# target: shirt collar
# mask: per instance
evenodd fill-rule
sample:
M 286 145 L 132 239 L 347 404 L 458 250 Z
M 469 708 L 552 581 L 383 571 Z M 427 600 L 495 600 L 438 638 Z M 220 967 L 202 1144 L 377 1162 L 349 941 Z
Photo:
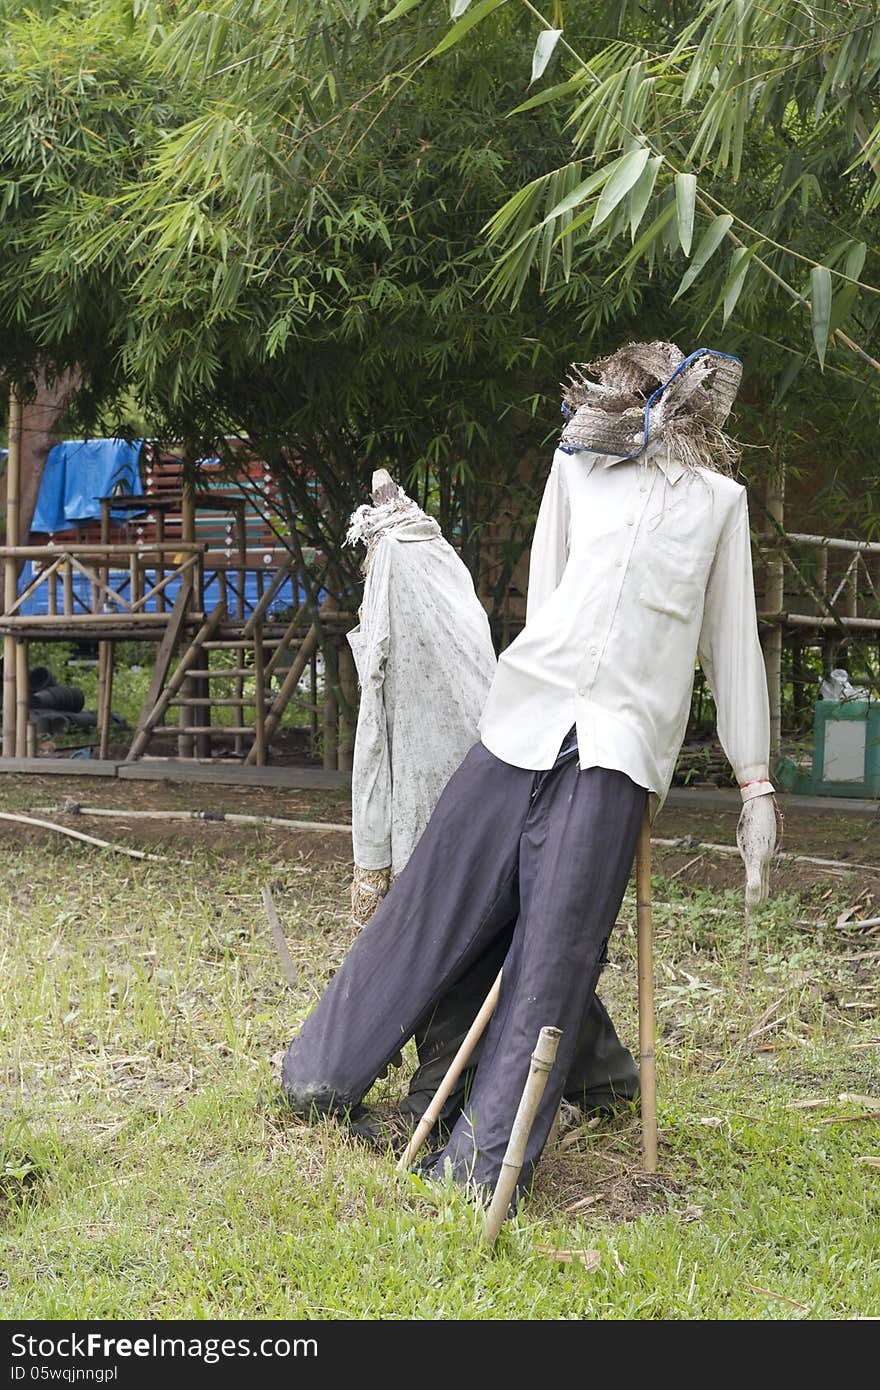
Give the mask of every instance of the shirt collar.
M 656 465 L 664 474 L 670 485 L 674 485 L 682 477 L 686 470 L 678 460 L 669 456 L 664 448 L 657 447 L 653 450 L 649 449 L 647 458 L 624 459 L 613 455 L 604 455 L 584 452 L 581 456 L 588 473 L 599 463 L 608 468 L 626 463 L 639 467 Z

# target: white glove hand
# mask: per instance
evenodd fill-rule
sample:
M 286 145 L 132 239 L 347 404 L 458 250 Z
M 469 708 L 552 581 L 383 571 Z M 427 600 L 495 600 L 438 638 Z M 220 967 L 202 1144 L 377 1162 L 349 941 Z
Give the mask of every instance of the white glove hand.
M 769 892 L 769 868 L 777 843 L 777 813 L 774 795 L 768 793 L 750 798 L 744 802 L 737 829 L 737 842 L 746 870 L 746 906 L 751 908 L 766 900 Z

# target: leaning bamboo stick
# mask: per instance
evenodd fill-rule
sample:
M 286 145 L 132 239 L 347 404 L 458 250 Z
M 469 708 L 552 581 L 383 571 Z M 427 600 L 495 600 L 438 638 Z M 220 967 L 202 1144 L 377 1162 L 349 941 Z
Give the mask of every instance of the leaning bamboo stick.
M 438 1089 L 417 1126 L 405 1151 L 397 1163 L 397 1171 L 404 1171 L 410 1166 L 423 1146 L 441 1113 L 444 1105 L 452 1092 L 496 1008 L 500 992 L 502 973 L 500 970 L 491 989 L 453 1059 Z
M 657 1109 L 653 980 L 653 937 L 651 891 L 651 848 L 649 812 L 646 808 L 639 836 L 636 864 L 639 1032 L 640 1069 L 640 1089 L 643 1161 L 646 1173 L 654 1173 L 657 1168 Z
M 486 1217 L 485 1238 L 488 1245 L 493 1246 L 507 1216 L 524 1160 L 528 1142 L 549 1075 L 553 1068 L 562 1031 L 557 1028 L 548 1026 L 541 1029 L 531 1060 L 530 1068 L 502 1163 L 501 1170 Z

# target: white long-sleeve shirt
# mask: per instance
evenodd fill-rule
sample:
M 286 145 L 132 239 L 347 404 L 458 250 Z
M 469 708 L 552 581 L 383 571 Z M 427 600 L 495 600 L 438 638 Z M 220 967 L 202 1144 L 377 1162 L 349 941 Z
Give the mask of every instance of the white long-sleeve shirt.
M 362 687 L 352 774 L 353 846 L 355 864 L 367 869 L 390 867 L 395 875 L 402 871 L 449 778 L 479 737 L 478 722 L 496 665 L 487 616 L 475 593 L 470 574 L 433 519 L 421 514 L 381 532 L 370 560 L 359 626 L 348 635 Z
M 758 638 L 745 489 L 739 483 L 705 469 L 691 472 L 659 452 L 645 462 L 557 450 L 540 508 L 531 555 L 526 627 L 500 658 L 479 728 L 483 742 L 494 755 L 516 766 L 537 770 L 551 767 L 565 733 L 576 723 L 581 768 L 596 766 L 620 770 L 661 799 L 666 795 L 688 720 L 697 654 L 716 701 L 719 737 L 746 799 L 773 791 L 768 778 L 769 716 L 765 668 Z

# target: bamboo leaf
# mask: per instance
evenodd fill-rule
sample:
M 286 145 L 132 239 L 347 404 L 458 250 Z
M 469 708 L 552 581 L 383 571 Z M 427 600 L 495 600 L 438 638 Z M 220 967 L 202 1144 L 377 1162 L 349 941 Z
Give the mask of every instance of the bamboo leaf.
M 862 242 L 854 242 L 847 255 L 844 269 L 847 276 L 854 280 L 858 280 L 864 265 L 866 254 L 866 244 Z
M 831 273 L 825 265 L 812 267 L 811 275 L 812 325 L 813 337 L 821 369 L 824 369 L 824 362 L 830 327 L 832 299 L 832 290 Z
M 720 245 L 733 223 L 733 217 L 727 213 L 713 219 L 703 236 L 699 244 L 691 264 L 686 271 L 672 301 L 673 303 L 689 289 Z
M 644 216 L 654 188 L 660 167 L 663 162 L 663 156 L 653 156 L 648 162 L 630 193 L 630 234 L 633 241 Z
M 649 150 L 643 146 L 626 154 L 616 161 L 613 172 L 606 182 L 598 202 L 592 226 L 593 232 L 608 218 L 617 206 L 639 179 L 649 158 Z
M 750 248 L 736 247 L 731 258 L 729 274 L 722 291 L 723 311 L 723 322 L 726 324 L 734 310 L 743 288 L 752 257 L 755 253 L 757 245 Z
M 399 3 L 394 6 L 392 10 L 379 21 L 381 23 L 388 23 L 400 17 L 420 4 L 423 0 L 399 0 Z
M 455 45 L 467 32 L 478 24 L 492 12 L 506 2 L 506 0 L 478 0 L 477 4 L 454 23 L 448 32 L 432 51 L 429 57 L 435 57 Z
M 695 175 L 687 173 L 675 173 L 675 184 L 678 239 L 684 254 L 689 257 L 692 243 L 697 180 Z
M 581 76 L 577 76 L 562 83 L 556 84 L 534 95 L 511 110 L 510 116 L 517 115 L 537 107 L 576 90 L 583 84 Z
M 675 210 L 673 202 L 668 202 L 658 216 L 638 238 L 620 265 L 606 279 L 604 283 L 607 283 L 622 271 L 626 270 L 647 252 L 653 251 L 662 235 Z
M 563 31 L 559 29 L 549 29 L 541 32 L 538 36 L 533 54 L 530 84 L 538 80 L 542 75 L 547 67 Z M 468 5 L 470 0 L 465 0 Z
M 451 0 L 450 13 L 450 18 L 453 22 L 466 12 L 473 0 Z
M 604 184 L 616 165 L 612 164 L 595 172 L 579 184 L 547 213 L 543 220 L 541 226 L 554 220 L 564 213 L 569 211 L 582 202 Z

